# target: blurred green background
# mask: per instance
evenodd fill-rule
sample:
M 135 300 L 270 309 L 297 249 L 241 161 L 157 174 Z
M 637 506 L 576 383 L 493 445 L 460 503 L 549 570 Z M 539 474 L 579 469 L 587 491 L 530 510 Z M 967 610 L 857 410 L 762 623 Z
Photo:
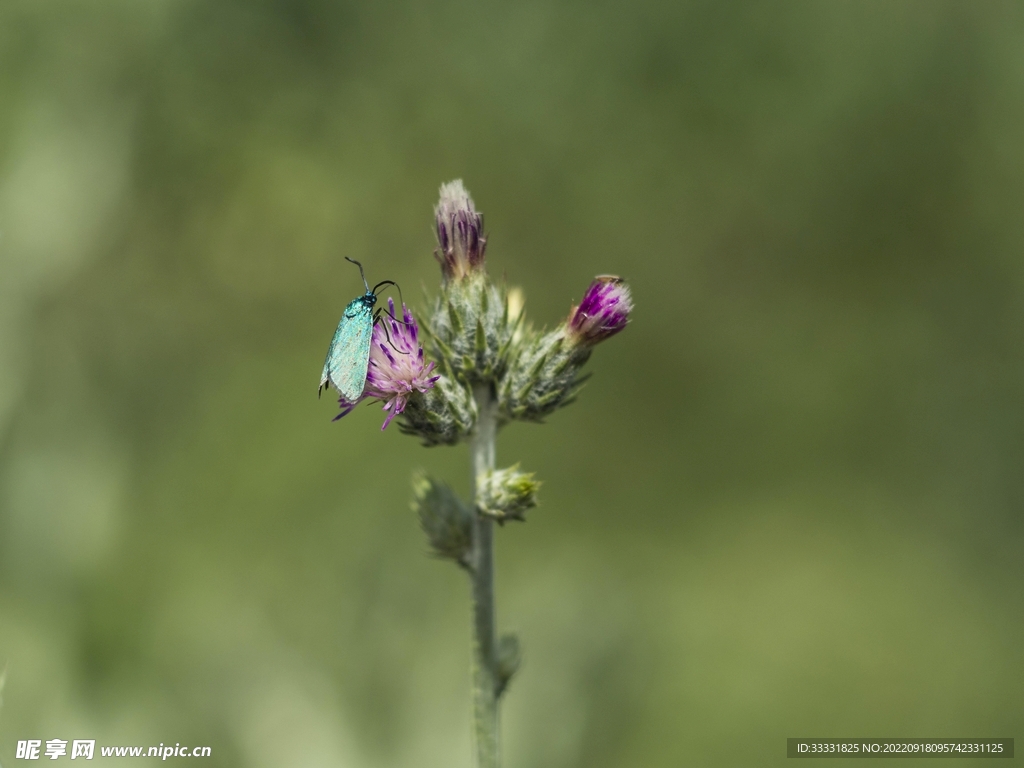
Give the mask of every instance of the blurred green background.
M 503 708 L 505 756 L 509 768 L 785 765 L 786 736 L 1019 736 L 1024 716 L 1024 469 L 1024 6 L 1008 2 L 372 2 L 312 0 L 0 0 L 0 664 L 7 666 L 0 720 L 0 762 L 10 766 L 18 738 L 96 738 L 100 744 L 210 744 L 216 766 L 471 766 L 468 586 L 461 571 L 431 558 L 408 505 L 410 472 L 419 466 L 468 488 L 466 447 L 423 449 L 368 407 L 333 425 L 334 400 L 314 396 L 326 348 L 343 306 L 362 289 L 344 254 L 364 260 L 370 280 L 397 279 L 414 307 L 437 285 L 431 212 L 440 182 L 462 177 L 488 219 L 490 271 L 523 288 L 535 323 L 558 323 L 595 273 L 628 277 L 638 305 L 629 329 L 597 349 L 582 399 L 541 426 L 513 424 L 499 436 L 499 464 L 521 461 L 546 483 L 528 523 L 499 531 L 499 624 L 520 633 L 526 657 Z

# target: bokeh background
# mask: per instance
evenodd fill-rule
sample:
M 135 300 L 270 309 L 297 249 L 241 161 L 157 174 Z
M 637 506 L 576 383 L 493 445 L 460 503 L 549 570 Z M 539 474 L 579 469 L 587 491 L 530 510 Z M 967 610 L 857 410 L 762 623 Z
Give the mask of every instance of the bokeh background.
M 488 219 L 490 271 L 523 288 L 535 323 L 558 323 L 595 273 L 627 276 L 638 304 L 630 328 L 598 349 L 582 399 L 542 425 L 512 425 L 499 436 L 499 464 L 521 461 L 546 483 L 528 523 L 499 531 L 499 624 L 520 633 L 526 658 L 503 709 L 506 765 L 516 768 L 784 765 L 787 736 L 1020 736 L 1024 714 L 1024 468 L 1024 7 L 1012 2 L 454 2 L 286 0 L 1 0 L 0 5 L 0 662 L 7 670 L 0 717 L 0 763 L 12 764 L 18 738 L 96 738 L 100 744 L 210 744 L 217 767 L 471 766 L 468 587 L 460 571 L 431 557 L 408 505 L 410 472 L 421 467 L 468 489 L 466 447 L 423 449 L 368 407 L 333 425 L 334 401 L 314 395 L 327 345 L 344 304 L 363 289 L 345 254 L 365 261 L 370 280 L 397 279 L 414 307 L 438 285 L 431 217 L 439 183 L 462 177 Z

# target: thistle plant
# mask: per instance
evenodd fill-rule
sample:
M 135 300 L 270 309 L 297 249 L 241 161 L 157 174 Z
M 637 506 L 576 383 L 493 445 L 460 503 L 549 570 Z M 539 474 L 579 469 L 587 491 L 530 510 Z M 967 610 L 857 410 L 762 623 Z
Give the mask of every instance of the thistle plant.
M 483 219 L 460 180 L 443 185 L 435 211 L 436 257 L 442 269 L 441 287 L 421 325 L 403 303 L 401 319 L 396 316 L 393 301 L 373 327 L 363 394 L 353 403 L 341 395 L 339 419 L 366 398 L 382 402 L 386 415 L 382 430 L 397 417 L 401 431 L 419 437 L 425 446 L 469 444 L 473 485 L 473 499 L 464 502 L 448 484 L 422 473 L 413 476 L 413 507 L 435 555 L 455 562 L 470 578 L 473 608 L 473 670 L 474 734 L 479 768 L 496 768 L 499 764 L 499 703 L 519 665 L 520 645 L 515 634 L 497 635 L 494 593 L 494 524 L 525 520 L 527 511 L 536 505 L 539 482 L 517 465 L 496 469 L 496 439 L 499 427 L 513 420 L 537 422 L 574 401 L 586 378 L 581 372 L 595 345 L 624 329 L 633 306 L 629 290 L 621 277 L 597 276 L 562 324 L 550 331 L 536 330 L 523 317 L 521 292 L 494 281 L 486 273 Z

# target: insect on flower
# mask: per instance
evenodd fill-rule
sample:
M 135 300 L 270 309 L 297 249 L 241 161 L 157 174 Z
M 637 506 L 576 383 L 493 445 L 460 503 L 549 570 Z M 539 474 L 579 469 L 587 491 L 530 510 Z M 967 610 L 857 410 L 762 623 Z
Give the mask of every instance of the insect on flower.
M 440 376 L 431 374 L 435 367 L 435 362 L 425 360 L 423 348 L 418 339 L 418 325 L 413 315 L 403 303 L 402 308 L 402 321 L 397 318 L 393 301 L 389 297 L 387 310 L 374 327 L 372 332 L 366 383 L 360 399 L 350 400 L 341 394 L 338 405 L 342 410 L 334 420 L 338 420 L 349 413 L 361 399 L 375 399 L 384 403 L 383 410 L 388 413 L 381 430 L 386 428 L 393 418 L 403 413 L 410 399 L 416 393 L 425 393 L 435 385 Z
M 344 257 L 359 268 L 366 292 L 349 303 L 346 307 L 332 339 L 322 373 L 318 391 L 318 396 L 330 382 L 349 403 L 360 400 L 366 382 L 373 326 L 380 320 L 382 309 L 373 310 L 377 300 L 377 290 L 386 285 L 397 285 L 394 281 L 386 280 L 377 284 L 371 289 L 367 283 L 361 262 Z

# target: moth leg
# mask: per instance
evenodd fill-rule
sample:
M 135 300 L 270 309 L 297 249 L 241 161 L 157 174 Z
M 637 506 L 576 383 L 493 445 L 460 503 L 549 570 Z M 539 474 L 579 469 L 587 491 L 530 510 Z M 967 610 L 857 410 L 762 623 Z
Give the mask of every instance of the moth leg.
M 397 352 L 404 355 L 409 355 L 410 353 L 399 350 L 395 346 L 391 340 L 387 327 L 387 323 L 382 321 L 382 313 L 392 316 L 388 313 L 385 313 L 383 308 L 380 308 L 375 311 L 373 322 L 374 325 L 380 323 L 384 330 L 389 345 Z
M 393 285 L 397 288 L 400 295 L 400 300 L 404 308 L 404 299 L 401 288 L 395 281 L 385 280 L 375 285 L 372 290 L 375 295 L 378 288 L 385 285 Z M 382 307 L 379 311 L 383 311 L 396 322 L 410 327 L 413 324 L 402 320 L 400 320 L 394 316 L 391 312 L 386 310 Z

